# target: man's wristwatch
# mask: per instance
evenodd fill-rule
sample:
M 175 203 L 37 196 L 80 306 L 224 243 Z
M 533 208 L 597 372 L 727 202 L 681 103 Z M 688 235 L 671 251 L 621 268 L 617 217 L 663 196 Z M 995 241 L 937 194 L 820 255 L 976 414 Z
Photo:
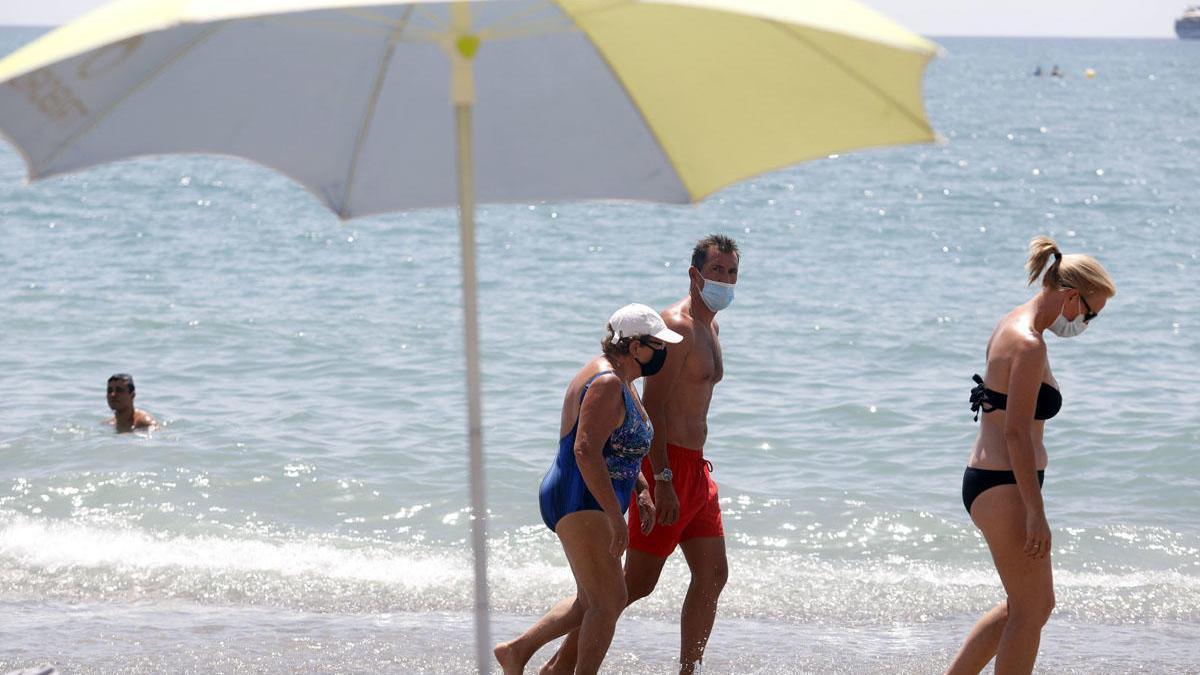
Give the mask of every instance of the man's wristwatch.
M 654 474 L 654 478 L 656 482 L 665 482 L 670 483 L 672 482 L 673 474 L 670 468 L 666 466 L 660 473 Z

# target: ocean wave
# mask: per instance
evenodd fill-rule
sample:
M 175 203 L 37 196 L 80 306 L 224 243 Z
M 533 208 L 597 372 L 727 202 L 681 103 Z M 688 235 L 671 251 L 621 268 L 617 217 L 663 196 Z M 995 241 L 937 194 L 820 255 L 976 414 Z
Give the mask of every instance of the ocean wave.
M 150 601 L 175 598 L 216 605 L 280 606 L 298 610 L 351 612 L 469 610 L 473 605 L 471 559 L 464 547 L 432 547 L 419 542 L 383 543 L 321 537 L 173 536 L 134 528 L 51 522 L 16 515 L 0 525 L 0 595 L 10 599 L 46 597 L 79 601 Z M 815 554 L 737 548 L 730 553 L 731 580 L 722 598 L 722 611 L 729 616 L 797 622 L 828 621 L 867 623 L 932 620 L 982 611 L 1004 597 L 997 577 L 985 560 L 969 567 L 892 554 L 878 559 L 823 559 Z M 1080 620 L 1122 623 L 1200 620 L 1200 575 L 1181 570 L 1125 568 L 1114 572 L 1056 569 L 1059 612 Z M 493 605 L 500 612 L 538 612 L 575 590 L 563 557 L 534 527 L 491 541 L 490 580 Z M 640 613 L 661 618 L 676 614 L 686 588 L 687 570 L 677 555 L 668 563 L 659 591 L 637 605 Z

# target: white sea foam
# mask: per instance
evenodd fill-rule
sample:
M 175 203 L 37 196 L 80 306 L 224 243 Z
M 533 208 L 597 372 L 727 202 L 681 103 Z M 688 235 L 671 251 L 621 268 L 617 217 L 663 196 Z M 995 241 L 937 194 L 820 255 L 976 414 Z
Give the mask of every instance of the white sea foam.
M 359 611 L 469 609 L 472 572 L 466 551 L 415 545 L 399 545 L 318 538 L 265 540 L 241 536 L 219 537 L 157 536 L 139 529 L 56 523 L 16 516 L 0 527 L 0 560 L 10 561 L 4 585 L 8 594 L 28 594 L 30 586 L 53 596 L 86 599 L 242 598 L 257 605 L 277 604 L 310 610 Z M 830 560 L 767 549 L 731 552 L 732 579 L 723 598 L 723 611 L 731 615 L 796 621 L 827 620 L 870 622 L 908 621 L 974 611 L 1003 596 L 993 570 L 985 564 L 967 568 L 894 556 L 888 560 Z M 1200 578 L 1175 571 L 1077 572 L 1067 570 L 1056 573 L 1060 612 L 1080 618 L 1105 621 L 1190 620 L 1200 618 Z M 499 542 L 493 548 L 490 578 L 495 606 L 512 611 L 536 611 L 575 591 L 566 563 L 522 546 Z M 640 607 L 654 616 L 671 616 L 682 600 L 687 574 L 680 560 L 669 563 L 658 593 Z

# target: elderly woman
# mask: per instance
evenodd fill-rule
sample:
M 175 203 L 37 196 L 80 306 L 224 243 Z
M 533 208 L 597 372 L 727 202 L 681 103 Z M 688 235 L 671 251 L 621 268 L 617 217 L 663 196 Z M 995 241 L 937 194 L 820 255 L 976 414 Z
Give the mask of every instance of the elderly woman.
M 580 630 L 576 674 L 597 673 L 611 641 L 618 617 L 626 605 L 626 590 L 620 562 L 629 540 L 625 515 L 636 488 L 641 521 L 651 528 L 654 520 L 652 499 L 639 467 L 650 446 L 653 430 L 633 383 L 639 377 L 653 375 L 661 369 L 667 356 L 666 343 L 679 343 L 683 337 L 666 327 L 658 312 L 643 304 L 630 304 L 616 311 L 609 320 L 601 354 L 578 371 L 568 387 L 562 409 L 557 457 L 542 481 L 540 492 L 541 515 L 547 526 L 559 537 L 576 581 L 577 594 L 561 601 L 517 639 L 496 646 L 494 653 L 505 674 L 519 673 L 539 647 L 579 626 Z
M 1041 288 L 1033 298 L 1009 312 L 996 326 L 987 345 L 985 374 L 971 393 L 971 410 L 984 413 L 964 476 L 962 490 L 964 505 L 986 540 L 1007 596 L 976 623 L 949 668 L 950 674 L 979 673 L 994 656 L 996 675 L 1033 672 L 1042 630 L 1055 604 L 1050 559 L 1051 533 L 1045 514 L 1041 491 L 1048 454 L 1042 442 L 1045 421 L 1057 415 L 1063 400 L 1050 368 L 1043 333 L 1047 330 L 1064 339 L 1081 334 L 1102 311 L 1117 289 L 1101 263 L 1083 254 L 1063 255 L 1052 239 L 1040 236 L 1031 241 L 1027 267 L 1030 285 L 1041 278 Z

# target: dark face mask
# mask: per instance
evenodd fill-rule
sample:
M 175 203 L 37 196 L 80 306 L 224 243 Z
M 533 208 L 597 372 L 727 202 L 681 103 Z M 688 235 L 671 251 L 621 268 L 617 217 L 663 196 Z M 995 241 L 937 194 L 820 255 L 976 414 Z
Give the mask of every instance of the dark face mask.
M 644 363 L 639 362 L 641 369 L 641 376 L 648 377 L 657 374 L 662 368 L 665 362 L 667 355 L 667 349 L 665 346 L 660 349 L 653 349 L 653 355 L 648 362 Z

